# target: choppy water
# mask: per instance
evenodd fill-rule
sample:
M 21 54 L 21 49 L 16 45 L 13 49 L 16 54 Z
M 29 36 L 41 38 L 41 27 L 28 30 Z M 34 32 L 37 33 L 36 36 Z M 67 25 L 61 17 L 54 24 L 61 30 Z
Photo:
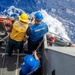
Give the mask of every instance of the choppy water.
M 67 39 L 71 39 L 75 44 L 75 0 L 1 0 L 0 3 L 0 15 L 3 16 L 9 16 L 14 17 L 14 18 L 20 14 L 25 11 L 27 14 L 28 12 L 29 17 L 33 16 L 35 12 L 39 11 L 43 13 L 44 17 L 44 20 L 42 21 L 46 22 L 46 23 L 49 27 L 49 31 L 57 34 L 58 35 L 59 35 Z

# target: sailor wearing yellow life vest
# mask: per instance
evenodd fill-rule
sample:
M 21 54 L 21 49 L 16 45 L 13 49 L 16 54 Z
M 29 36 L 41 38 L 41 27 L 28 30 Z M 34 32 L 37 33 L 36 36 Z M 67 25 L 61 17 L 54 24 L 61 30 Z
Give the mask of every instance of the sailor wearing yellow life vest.
M 9 42 L 9 43 L 8 47 L 9 45 L 8 49 L 9 47 L 8 51 L 7 51 L 9 56 L 11 56 L 13 49 L 15 46 L 19 49 L 19 52 L 22 52 L 23 48 L 23 40 L 26 35 L 26 32 L 28 28 L 28 15 L 26 13 L 23 13 L 19 16 L 19 20 L 15 21 L 13 25 L 12 31 L 10 35 Z

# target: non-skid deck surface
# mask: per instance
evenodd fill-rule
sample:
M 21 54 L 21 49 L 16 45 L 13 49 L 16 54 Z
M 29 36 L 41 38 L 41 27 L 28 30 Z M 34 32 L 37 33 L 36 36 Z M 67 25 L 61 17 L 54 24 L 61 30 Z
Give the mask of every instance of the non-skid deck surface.
M 13 56 L 9 57 L 6 52 L 5 50 L 5 46 L 0 46 L 0 75 L 19 75 L 20 66 L 23 61 L 23 56 L 24 58 L 25 54 L 22 54 L 14 53 Z

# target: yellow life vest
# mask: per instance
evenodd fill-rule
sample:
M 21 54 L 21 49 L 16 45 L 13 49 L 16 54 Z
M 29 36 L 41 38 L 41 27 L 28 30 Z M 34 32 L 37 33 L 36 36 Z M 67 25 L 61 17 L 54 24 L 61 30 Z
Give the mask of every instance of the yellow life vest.
M 16 41 L 21 42 L 24 38 L 24 37 L 26 34 L 26 32 L 28 28 L 28 24 L 25 24 L 18 21 L 17 21 L 13 24 L 13 28 L 12 31 L 10 35 L 10 38 Z

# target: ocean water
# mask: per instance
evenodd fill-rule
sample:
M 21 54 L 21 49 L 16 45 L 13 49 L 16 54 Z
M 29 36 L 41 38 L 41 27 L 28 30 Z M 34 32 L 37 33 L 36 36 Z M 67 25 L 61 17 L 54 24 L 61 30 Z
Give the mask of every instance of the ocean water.
M 49 28 L 49 32 L 55 33 L 55 34 L 67 39 L 70 40 L 75 43 L 75 0 L 1 0 L 0 3 L 0 16 L 9 16 L 15 18 L 23 12 L 25 12 L 29 15 L 30 19 L 33 15 L 34 17 L 35 12 L 39 11 L 42 12 L 42 13 L 44 17 L 43 21 L 47 24 Z

